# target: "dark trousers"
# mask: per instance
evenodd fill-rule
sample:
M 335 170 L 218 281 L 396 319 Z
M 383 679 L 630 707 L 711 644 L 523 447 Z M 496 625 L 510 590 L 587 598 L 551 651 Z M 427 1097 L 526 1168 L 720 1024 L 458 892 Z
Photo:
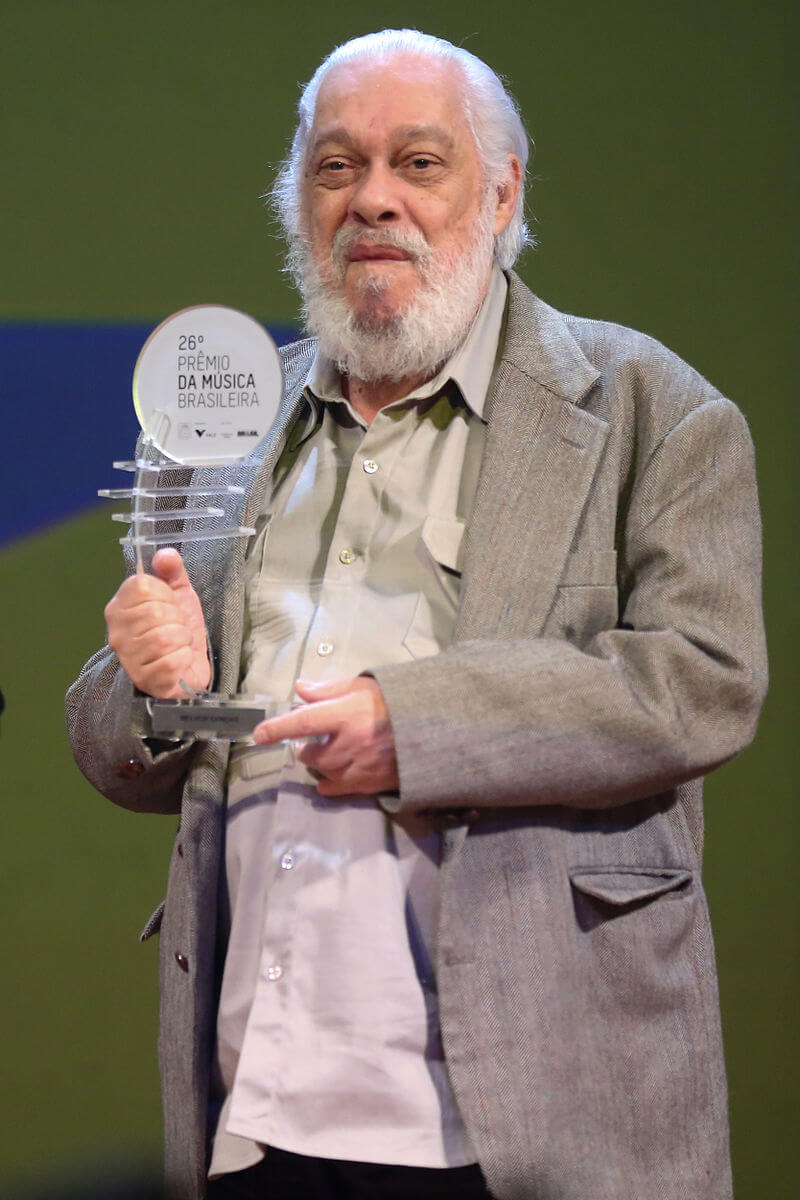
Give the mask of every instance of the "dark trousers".
M 376 1164 L 309 1157 L 268 1147 L 264 1159 L 254 1166 L 209 1182 L 207 1200 L 487 1200 L 490 1195 L 478 1165 L 438 1169 Z

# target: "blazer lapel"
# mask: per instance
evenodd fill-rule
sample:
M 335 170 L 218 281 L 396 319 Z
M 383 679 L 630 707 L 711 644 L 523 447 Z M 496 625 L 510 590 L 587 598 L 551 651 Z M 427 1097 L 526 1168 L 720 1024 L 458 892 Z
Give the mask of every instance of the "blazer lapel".
M 545 623 L 608 433 L 608 423 L 576 406 L 600 377 L 575 342 L 560 315 L 536 299 L 512 273 L 505 345 L 487 397 L 487 442 L 466 543 L 461 605 L 453 640 L 490 636 L 512 638 L 524 631 L 535 636 Z

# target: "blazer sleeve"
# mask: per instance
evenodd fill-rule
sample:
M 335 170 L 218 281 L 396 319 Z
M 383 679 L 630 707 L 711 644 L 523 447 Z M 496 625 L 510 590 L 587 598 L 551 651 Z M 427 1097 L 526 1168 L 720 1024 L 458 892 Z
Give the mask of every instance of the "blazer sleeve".
M 144 729 L 137 724 L 133 685 L 112 650 L 106 646 L 88 661 L 66 695 L 66 720 L 73 753 L 77 764 L 90 783 L 114 803 L 134 811 L 161 813 L 180 813 L 184 782 L 198 744 L 194 739 L 165 750 L 167 744 L 146 738 Z
M 396 809 L 447 806 L 564 805 L 588 808 L 618 805 L 658 793 L 709 771 L 741 750 L 751 740 L 766 687 L 766 658 L 760 599 L 760 527 L 752 444 L 743 418 L 734 405 L 718 396 L 689 412 L 653 448 L 639 471 L 620 528 L 624 531 L 618 550 L 620 602 L 617 623 L 587 640 L 563 636 L 475 640 L 457 643 L 438 656 L 374 670 L 389 707 L 397 748 L 400 788 Z

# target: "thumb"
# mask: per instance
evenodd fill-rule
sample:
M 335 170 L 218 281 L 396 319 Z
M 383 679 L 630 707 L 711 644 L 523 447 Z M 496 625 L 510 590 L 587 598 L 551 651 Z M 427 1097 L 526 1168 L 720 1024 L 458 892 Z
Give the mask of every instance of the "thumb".
M 302 700 L 312 702 L 334 698 L 351 693 L 355 681 L 351 678 L 346 678 L 324 682 L 316 682 L 300 680 L 295 681 L 295 691 Z
M 192 586 L 180 555 L 177 551 L 171 548 L 166 548 L 157 551 L 152 560 L 152 567 L 154 574 L 174 590 L 179 588 Z

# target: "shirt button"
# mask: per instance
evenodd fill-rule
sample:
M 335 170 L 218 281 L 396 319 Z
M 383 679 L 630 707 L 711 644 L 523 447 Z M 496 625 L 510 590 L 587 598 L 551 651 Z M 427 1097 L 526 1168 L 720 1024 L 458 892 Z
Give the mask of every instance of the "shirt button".
M 364 472 L 368 474 L 373 474 L 378 471 L 379 467 L 378 463 L 376 461 L 369 459 L 365 459 L 362 464 Z
M 333 652 L 334 648 L 332 643 L 325 641 L 321 641 L 317 646 L 316 651 L 319 656 L 324 657 L 328 656 Z
M 343 549 L 339 554 L 339 560 L 342 564 L 347 565 L 351 564 L 357 557 L 355 552 L 350 549 Z
M 271 981 L 277 981 L 281 979 L 283 972 L 281 965 L 276 964 L 269 967 L 267 973 L 268 979 Z
M 293 854 L 287 852 L 283 854 L 280 860 L 280 866 L 282 869 L 287 871 L 293 868 L 296 860 Z

